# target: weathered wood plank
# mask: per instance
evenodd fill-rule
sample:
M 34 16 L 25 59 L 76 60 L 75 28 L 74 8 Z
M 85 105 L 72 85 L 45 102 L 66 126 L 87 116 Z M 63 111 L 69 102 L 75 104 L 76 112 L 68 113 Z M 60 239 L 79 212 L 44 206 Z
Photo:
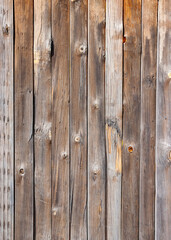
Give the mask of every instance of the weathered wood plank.
M 130 239 L 139 240 L 139 187 L 140 143 L 140 106 L 141 74 L 141 0 L 124 0 L 124 35 L 126 39 L 124 46 L 124 71 L 123 104 L 124 108 L 123 121 L 123 161 L 122 196 L 122 239 Z
M 105 137 L 104 94 L 104 87 L 105 63 L 104 59 L 105 43 L 105 1 L 103 0 L 95 1 L 97 0 L 89 0 L 88 3 L 88 32 L 89 37 L 88 42 L 88 182 L 88 221 L 89 225 L 88 234 L 89 239 L 101 239 L 105 240 L 105 187 L 106 167 L 105 144 Z
M 70 169 L 70 239 L 74 240 L 77 239 L 87 240 L 87 42 L 88 38 L 87 34 L 88 2 L 87 0 L 80 1 L 71 1 L 70 12 L 70 64 L 71 68 L 70 81 L 70 144 L 71 148 L 70 150 L 71 154 Z
M 140 197 L 139 214 L 140 212 L 139 221 L 139 238 L 142 240 L 154 240 L 155 226 L 155 212 L 154 214 L 155 206 L 155 149 L 156 115 L 156 80 L 157 58 L 157 4 L 156 0 L 143 0 L 142 3 L 142 58 L 141 65 L 141 139 L 140 170 Z
M 34 141 L 35 163 L 35 227 L 36 229 L 34 238 L 37 240 L 51 240 L 51 117 L 52 89 L 51 66 L 51 0 L 35 0 L 34 3 L 34 80 L 35 112 Z
M 106 56 L 105 79 L 105 104 L 106 138 L 107 167 L 107 234 L 107 239 L 114 240 L 116 239 L 119 240 L 121 239 L 121 177 L 122 167 L 121 162 L 122 128 L 122 64 L 123 64 L 122 59 L 123 54 L 122 51 L 123 29 L 123 5 L 122 1 L 118 0 L 113 1 L 107 0 L 106 3 Z
M 14 0 L 15 14 L 15 239 L 20 240 L 29 240 L 33 239 L 33 169 L 33 0 Z
M 12 240 L 14 236 L 13 226 L 14 222 L 14 176 L 13 172 L 14 162 L 14 147 L 13 149 L 14 134 L 13 127 L 14 123 L 13 118 L 14 118 L 13 111 L 13 1 L 4 1 L 4 0 L 0 2 L 0 27 L 1 25 L 0 34 L 0 104 L 0 167 L 0 238 L 5 240 L 9 239 Z
M 171 0 L 165 0 L 159 1 L 158 26 L 158 57 L 157 62 L 158 64 L 157 69 L 158 73 L 157 80 L 157 91 L 156 96 L 157 102 L 156 121 L 156 205 L 155 228 L 155 239 L 158 240 L 162 239 L 169 240 L 171 235 L 171 197 L 171 189 L 170 185 L 171 179 L 171 118 L 171 57 L 171 20 L 170 16 L 171 10 Z
M 54 44 L 54 55 L 52 58 L 52 94 L 53 98 L 52 115 L 52 212 L 52 240 L 69 239 L 69 14 L 70 10 L 69 5 L 69 1 L 65 0 L 52 0 L 52 33 Z

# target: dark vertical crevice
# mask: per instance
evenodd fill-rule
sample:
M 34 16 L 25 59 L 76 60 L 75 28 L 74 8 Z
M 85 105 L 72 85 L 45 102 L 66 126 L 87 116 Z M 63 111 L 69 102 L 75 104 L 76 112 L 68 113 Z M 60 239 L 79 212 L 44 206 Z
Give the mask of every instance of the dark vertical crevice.
M 107 148 L 106 142 L 107 144 L 106 133 L 106 103 L 105 98 L 106 100 L 106 93 L 105 95 L 106 90 L 105 86 L 106 74 L 106 14 L 107 16 L 106 11 L 106 0 L 105 2 L 105 16 L 104 33 L 104 57 L 103 55 L 104 59 L 104 137 L 105 153 L 105 239 L 107 240 L 107 209 L 108 193 L 108 187 L 107 182 L 108 176 L 107 169 L 108 165 L 107 158 L 107 151 L 106 146 Z
M 139 190 L 138 203 L 139 207 L 138 212 L 138 240 L 140 237 L 140 199 L 141 195 L 140 191 L 141 187 L 141 150 L 142 152 L 141 145 L 141 139 L 142 131 L 141 127 L 142 111 L 142 43 L 143 27 L 142 25 L 143 23 L 142 19 L 143 15 L 142 13 L 143 9 L 143 0 L 141 0 L 141 17 L 140 15 L 141 23 L 141 29 L 140 34 L 141 32 L 140 41 L 141 41 L 140 44 L 140 125 L 139 130 L 140 128 L 140 133 L 139 138 L 140 136 L 139 143 L 139 188 L 138 192 Z
M 126 42 L 124 24 L 124 12 L 125 14 L 124 1 L 126 0 L 122 0 L 123 2 L 122 1 L 123 7 L 122 15 L 123 29 L 123 35 L 122 52 L 122 145 L 121 150 L 122 166 L 121 183 L 121 231 L 120 229 L 121 233 L 121 238 L 122 240 L 122 235 L 123 223 L 122 218 L 123 220 L 123 193 L 122 188 L 123 184 L 122 186 L 123 178 L 123 139 L 124 135 L 123 137 L 124 130 L 123 132 L 124 126 L 123 120 L 124 118 L 124 43 Z
M 53 17 L 53 6 L 52 1 L 54 0 L 51 0 L 51 20 L 50 18 L 51 26 L 51 59 L 50 63 L 51 73 L 51 91 L 53 87 L 53 70 L 52 65 L 53 67 L 52 61 L 53 61 L 52 57 L 54 56 L 54 49 L 53 32 L 53 21 L 52 23 Z M 52 152 L 53 154 L 52 147 L 53 145 L 51 141 L 51 165 L 50 163 L 51 167 L 51 240 L 52 238 L 52 229 L 53 231 L 52 224 L 52 189 L 53 185 L 52 180 L 52 163 L 53 157 Z M 51 135 L 55 133 L 52 133 L 53 125 L 53 96 L 52 94 L 51 105 Z M 53 137 L 51 140 L 52 141 Z

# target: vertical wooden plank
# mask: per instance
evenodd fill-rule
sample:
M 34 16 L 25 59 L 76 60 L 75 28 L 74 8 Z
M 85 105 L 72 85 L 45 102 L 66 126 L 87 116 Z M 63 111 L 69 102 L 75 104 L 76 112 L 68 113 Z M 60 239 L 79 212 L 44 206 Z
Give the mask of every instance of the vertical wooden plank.
M 80 1 L 71 1 L 70 14 L 70 64 L 71 68 L 70 83 L 70 144 L 71 148 L 70 177 L 70 239 L 73 240 L 78 239 L 87 240 L 87 39 L 88 1 L 86 0 Z
M 38 240 L 51 239 L 51 107 L 52 90 L 51 67 L 51 0 L 35 0 L 34 3 L 34 85 L 35 107 L 35 133 L 34 137 L 35 165 L 35 229 L 36 227 L 35 235 L 35 239 Z
M 33 239 L 33 169 L 33 0 L 14 0 L 15 14 L 15 239 L 20 240 L 29 240 Z
M 69 239 L 69 0 L 52 0 L 52 33 L 54 44 L 54 55 L 52 58 L 52 95 L 53 99 L 52 120 L 52 212 L 52 240 Z
M 113 1 L 107 0 L 106 3 L 106 57 L 105 80 L 105 104 L 106 138 L 107 167 L 107 234 L 107 239 L 114 240 L 116 239 L 119 240 L 121 239 L 121 177 L 122 169 L 121 162 L 122 128 L 122 63 L 123 65 L 122 58 L 123 54 L 122 51 L 123 29 L 123 5 L 122 1 L 118 0 Z
M 141 73 L 141 0 L 124 0 L 124 33 L 126 41 L 124 45 L 124 72 L 123 103 L 124 107 L 123 122 L 123 165 L 122 198 L 122 239 L 130 239 L 139 240 L 139 192 L 140 148 L 140 105 Z
M 171 10 L 171 0 L 164 0 L 159 2 L 158 25 L 158 58 L 157 62 L 158 64 L 157 69 L 158 73 L 157 80 L 157 93 L 156 95 L 157 103 L 156 120 L 157 118 L 156 127 L 156 172 L 156 205 L 155 228 L 155 239 L 157 240 L 164 239 L 169 240 L 171 235 L 171 197 L 170 199 L 171 193 L 170 183 L 171 181 L 171 119 L 171 58 L 171 20 L 170 16 Z
M 140 167 L 140 214 L 139 218 L 140 218 L 139 228 L 140 234 L 139 238 L 142 240 L 154 240 L 155 226 L 155 212 L 154 214 L 155 206 L 155 152 L 156 112 L 156 80 L 157 58 L 157 4 L 156 0 L 142 0 L 142 46 L 141 79 L 141 144 Z
M 88 0 L 88 37 L 89 35 L 88 44 L 88 182 L 88 222 L 89 226 L 88 233 L 88 238 L 93 240 L 94 239 L 105 239 L 105 185 L 106 167 L 105 144 L 105 137 L 104 94 L 104 87 L 105 63 L 104 59 L 105 43 L 105 1 L 103 0 L 95 1 L 97 0 Z
M 14 155 L 13 143 L 14 139 L 13 122 L 13 74 L 13 2 L 4 0 L 0 2 L 0 60 L 0 118 L 0 239 L 8 239 L 12 240 L 14 232 L 13 230 L 14 206 L 14 176 L 13 171 Z

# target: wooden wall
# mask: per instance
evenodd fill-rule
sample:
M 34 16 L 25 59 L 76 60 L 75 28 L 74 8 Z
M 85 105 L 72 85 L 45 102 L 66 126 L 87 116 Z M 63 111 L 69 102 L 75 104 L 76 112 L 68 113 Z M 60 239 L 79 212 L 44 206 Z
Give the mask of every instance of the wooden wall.
M 30 0 L 0 0 L 0 240 L 171 240 L 171 15 L 171 0 Z

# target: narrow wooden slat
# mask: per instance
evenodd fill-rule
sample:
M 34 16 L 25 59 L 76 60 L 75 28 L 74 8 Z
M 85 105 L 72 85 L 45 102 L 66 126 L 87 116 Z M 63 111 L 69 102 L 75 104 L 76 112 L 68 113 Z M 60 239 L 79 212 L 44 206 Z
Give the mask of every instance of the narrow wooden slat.
M 89 226 L 88 233 L 88 238 L 93 240 L 96 239 L 105 239 L 105 182 L 106 170 L 105 141 L 105 137 L 104 94 L 104 87 L 105 63 L 104 59 L 105 43 L 105 1 L 103 0 L 95 1 L 97 0 L 88 0 L 88 37 L 89 35 L 88 44 L 88 222 Z
M 142 0 L 142 46 L 141 79 L 141 140 L 140 175 L 140 204 L 139 209 L 140 215 L 139 226 L 140 234 L 139 238 L 142 240 L 154 240 L 155 227 L 154 220 L 155 216 L 154 212 L 155 208 L 155 141 L 156 103 L 156 80 L 157 58 L 157 4 L 156 0 Z
M 122 169 L 121 162 L 122 128 L 122 58 L 123 54 L 122 51 L 123 29 L 123 19 L 122 15 L 123 11 L 123 5 L 122 1 L 118 0 L 113 1 L 107 0 L 106 3 L 106 57 L 105 80 L 105 98 L 106 138 L 107 167 L 107 234 L 107 239 L 114 240 L 116 239 L 119 240 L 121 239 L 121 177 Z
M 13 116 L 13 53 L 13 2 L 4 0 L 0 2 L 0 27 L 1 25 L 0 33 L 0 104 L 0 167 L 0 238 L 5 240 L 9 239 L 12 240 L 14 235 L 13 229 L 14 207 L 14 176 L 13 172 L 14 154 L 13 144 L 14 138 L 13 123 L 14 125 Z
M 124 72 L 123 105 L 124 109 L 123 120 L 123 165 L 122 198 L 122 239 L 130 239 L 139 240 L 139 192 L 140 148 L 140 106 L 141 72 L 141 0 L 124 0 L 124 35 L 126 41 L 124 45 Z
M 52 95 L 53 99 L 52 120 L 52 212 L 52 240 L 69 239 L 69 0 L 52 0 L 52 33 L 54 44 L 54 55 L 52 58 Z
M 34 236 L 36 240 L 46 240 L 51 239 L 51 115 L 52 89 L 51 66 L 51 0 L 35 0 L 34 3 L 34 81 L 35 111 L 35 133 L 34 137 L 35 165 L 35 226 L 36 230 Z
M 170 96 L 171 90 L 171 20 L 170 16 L 171 10 L 171 0 L 165 0 L 159 1 L 158 26 L 158 57 L 157 62 L 158 64 L 157 69 L 158 73 L 157 80 L 157 91 L 156 95 L 157 103 L 156 120 L 157 118 L 156 127 L 156 191 L 156 205 L 155 228 L 155 239 L 158 240 L 162 239 L 169 240 L 171 235 L 171 195 L 171 189 L 170 185 L 171 179 L 171 94 Z
M 88 0 L 83 0 L 81 1 L 71 1 L 70 14 L 70 64 L 71 68 L 70 87 L 70 144 L 71 148 L 70 150 L 71 154 L 70 171 L 70 239 L 73 240 L 78 239 L 87 240 L 87 100 L 87 32 L 88 4 Z
M 29 240 L 33 239 L 33 0 L 14 0 L 15 14 L 15 239 L 20 240 Z

